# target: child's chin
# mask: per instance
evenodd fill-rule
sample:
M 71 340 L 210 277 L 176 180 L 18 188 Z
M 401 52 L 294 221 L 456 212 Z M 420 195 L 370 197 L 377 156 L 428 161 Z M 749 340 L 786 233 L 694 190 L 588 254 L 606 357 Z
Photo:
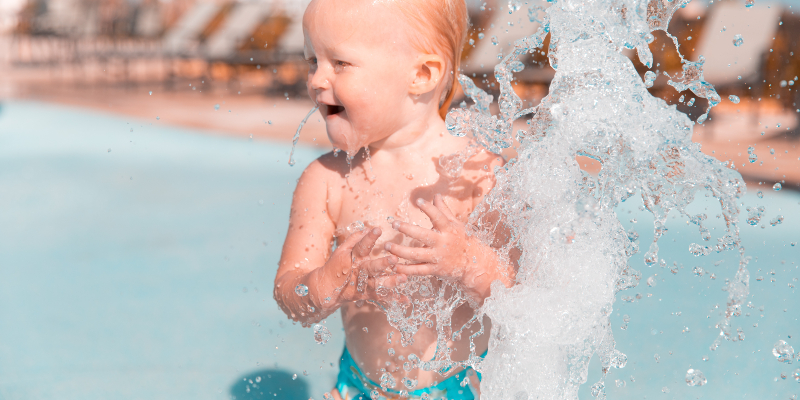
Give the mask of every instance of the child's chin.
M 329 126 L 327 130 L 328 137 L 330 141 L 334 148 L 347 152 L 352 150 L 348 144 L 345 138 L 346 136 L 338 130 L 332 129 Z

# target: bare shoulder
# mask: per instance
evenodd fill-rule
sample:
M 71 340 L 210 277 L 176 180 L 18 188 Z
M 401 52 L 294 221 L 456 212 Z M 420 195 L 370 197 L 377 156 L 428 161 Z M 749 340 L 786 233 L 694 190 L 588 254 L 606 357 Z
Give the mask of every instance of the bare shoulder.
M 481 149 L 465 161 L 463 169 L 464 178 L 474 181 L 488 177 L 494 177 L 495 173 L 495 167 L 501 166 L 505 165 L 505 161 L 502 156 L 490 152 L 483 149 Z
M 494 186 L 496 182 L 495 175 L 495 168 L 505 166 L 505 161 L 502 156 L 490 152 L 482 149 L 465 161 L 463 168 L 462 177 L 473 183 L 473 207 L 482 201 L 484 197 Z
M 341 196 L 341 188 L 345 181 L 344 176 L 348 168 L 343 157 L 335 157 L 332 151 L 321 156 L 306 167 L 298 182 L 293 201 L 293 210 L 300 207 L 304 209 L 311 207 L 325 209 L 331 219 L 335 221 L 338 214 L 338 206 Z

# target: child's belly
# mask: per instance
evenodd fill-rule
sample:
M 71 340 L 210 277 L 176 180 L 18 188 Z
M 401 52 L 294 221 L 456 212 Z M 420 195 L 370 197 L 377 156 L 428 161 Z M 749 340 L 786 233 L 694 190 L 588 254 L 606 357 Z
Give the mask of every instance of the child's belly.
M 424 360 L 432 360 L 436 349 L 436 329 L 423 326 L 415 333 L 413 343 L 404 348 L 401 343 L 400 333 L 389 324 L 385 313 L 374 305 L 366 303 L 359 307 L 352 302 L 342 307 L 343 322 L 346 335 L 346 345 L 351 355 L 363 373 L 374 382 L 379 383 L 384 370 L 392 375 L 397 385 L 394 390 L 411 390 L 431 386 L 448 378 L 435 372 L 418 369 L 404 370 L 404 363 L 408 361 L 408 356 L 414 354 Z M 448 342 L 448 347 L 452 350 L 451 359 L 455 361 L 463 361 L 469 358 L 469 336 L 481 328 L 477 321 L 470 328 L 465 329 L 459 340 Z M 455 310 L 452 319 L 452 327 L 457 330 L 473 317 L 475 311 L 465 304 Z M 487 348 L 490 328 L 488 318 L 485 318 L 485 333 L 474 339 L 477 355 L 483 354 Z M 404 376 L 419 382 L 414 389 L 408 389 L 402 384 Z M 453 375 L 462 369 L 458 368 L 452 371 Z

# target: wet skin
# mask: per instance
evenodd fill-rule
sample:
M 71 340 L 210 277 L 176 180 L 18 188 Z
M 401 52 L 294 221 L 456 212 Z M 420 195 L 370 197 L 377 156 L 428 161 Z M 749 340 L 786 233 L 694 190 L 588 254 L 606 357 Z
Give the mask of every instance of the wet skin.
M 365 300 L 385 303 L 394 297 L 377 295 L 376 287 L 392 288 L 407 281 L 410 275 L 441 277 L 457 283 L 477 305 L 490 295 L 490 284 L 497 279 L 510 287 L 513 271 L 489 246 L 466 234 L 468 217 L 494 184 L 494 168 L 504 163 L 499 156 L 482 151 L 470 157 L 457 177 L 447 176 L 439 165 L 439 158 L 465 151 L 470 141 L 449 135 L 437 109 L 446 87 L 445 78 L 451 76 L 447 63 L 440 55 L 423 52 L 411 46 L 404 32 L 409 29 L 390 7 L 365 0 L 314 0 L 304 15 L 305 54 L 309 63 L 308 92 L 319 106 L 332 144 L 344 152 L 327 154 L 314 161 L 303 173 L 294 194 L 289 227 L 275 282 L 274 297 L 289 317 L 306 325 L 319 321 L 341 308 L 347 345 L 355 361 L 372 381 L 379 381 L 382 367 L 392 373 L 398 385 L 404 376 L 417 380 L 420 388 L 445 379 L 436 372 L 404 371 L 399 357 L 413 353 L 425 360 L 434 355 L 436 332 L 423 326 L 409 347 L 399 345 L 399 333 L 390 326 L 383 311 Z M 465 360 L 469 352 L 467 332 L 450 345 L 453 360 Z M 462 325 L 473 316 L 474 310 L 464 304 L 453 314 L 453 327 Z M 477 353 L 485 351 L 489 334 L 476 339 Z M 308 295 L 300 297 L 293 292 L 298 283 L 308 286 Z M 366 277 L 362 291 L 357 285 L 359 274 Z M 393 341 L 387 344 L 387 336 L 393 332 Z M 347 153 L 354 157 L 348 165 Z M 386 20 L 401 21 L 385 25 Z

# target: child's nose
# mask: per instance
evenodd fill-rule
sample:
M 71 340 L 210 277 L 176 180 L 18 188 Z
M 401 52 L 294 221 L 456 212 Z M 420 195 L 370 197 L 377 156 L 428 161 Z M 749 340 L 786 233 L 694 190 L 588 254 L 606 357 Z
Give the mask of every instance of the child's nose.
M 314 90 L 324 90 L 330 88 L 330 81 L 327 75 L 324 71 L 324 68 L 318 68 L 310 77 L 309 82 L 309 86 Z

